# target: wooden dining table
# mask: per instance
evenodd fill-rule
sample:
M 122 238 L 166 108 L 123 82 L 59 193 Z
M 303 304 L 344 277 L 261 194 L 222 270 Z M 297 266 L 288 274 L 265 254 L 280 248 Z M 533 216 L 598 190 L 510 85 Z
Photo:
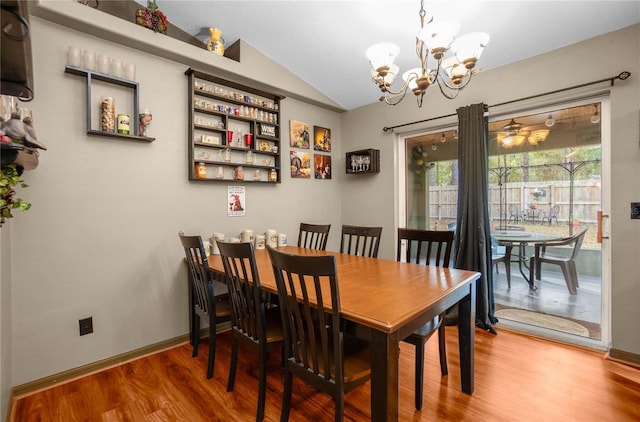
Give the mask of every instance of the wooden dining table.
M 462 391 L 471 395 L 474 389 L 475 283 L 480 276 L 478 272 L 437 267 L 309 249 L 286 245 L 276 250 L 298 255 L 334 255 L 336 260 L 341 309 L 344 318 L 370 330 L 371 336 L 372 363 L 371 384 L 371 421 L 398 422 L 399 398 L 399 343 L 417 328 L 454 305 L 458 304 L 458 329 Z M 254 251 L 262 288 L 271 293 L 277 293 L 273 268 L 266 249 L 259 249 Z M 225 273 L 220 255 L 211 255 L 208 260 L 211 270 L 220 274 Z

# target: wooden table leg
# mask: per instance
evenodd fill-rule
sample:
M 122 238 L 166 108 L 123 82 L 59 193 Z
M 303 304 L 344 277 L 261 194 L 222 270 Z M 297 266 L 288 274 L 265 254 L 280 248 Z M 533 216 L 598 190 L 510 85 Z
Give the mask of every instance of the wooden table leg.
M 371 335 L 372 364 L 371 383 L 371 422 L 394 422 L 398 421 L 398 410 L 399 392 L 398 387 L 399 341 L 397 333 L 388 333 L 372 330 Z
M 462 391 L 468 394 L 472 394 L 474 390 L 474 353 L 475 331 L 476 297 L 476 281 L 469 284 L 470 293 L 458 303 L 459 321 L 458 329 L 461 379 Z

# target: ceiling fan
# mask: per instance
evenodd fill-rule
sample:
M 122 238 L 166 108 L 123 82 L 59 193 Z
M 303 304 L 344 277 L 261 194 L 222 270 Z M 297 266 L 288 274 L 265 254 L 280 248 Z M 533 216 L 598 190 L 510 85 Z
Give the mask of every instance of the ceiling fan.
M 508 124 L 503 126 L 497 134 L 497 140 L 498 144 L 504 147 L 520 146 L 526 141 L 528 141 L 530 145 L 536 145 L 540 142 L 544 141 L 550 132 L 549 129 L 530 130 L 521 123 L 515 121 L 515 119 L 512 119 Z

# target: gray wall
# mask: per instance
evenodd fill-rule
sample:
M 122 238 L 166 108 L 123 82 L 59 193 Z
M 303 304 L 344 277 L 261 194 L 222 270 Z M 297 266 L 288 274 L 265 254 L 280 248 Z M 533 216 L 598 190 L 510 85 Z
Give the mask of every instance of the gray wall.
M 208 236 L 215 231 L 237 233 L 243 228 L 253 228 L 257 233 L 273 227 L 295 237 L 299 221 L 332 223 L 333 227 L 328 249 L 338 250 L 340 224 L 384 225 L 380 257 L 393 258 L 398 206 L 396 139 L 403 132 L 383 133 L 381 127 L 453 113 L 457 107 L 479 102 L 492 104 L 610 76 L 629 69 L 632 78 L 611 88 L 612 129 L 611 232 L 613 292 L 612 347 L 640 355 L 640 333 L 630 321 L 640 321 L 640 259 L 640 223 L 628 219 L 628 202 L 640 200 L 640 162 L 639 131 L 640 89 L 640 25 L 519 63 L 483 73 L 454 101 L 445 100 L 436 92 L 430 92 L 419 110 L 411 97 L 395 108 L 378 103 L 341 114 L 332 110 L 330 102 L 255 52 L 240 64 L 220 65 L 227 72 L 255 76 L 282 90 L 305 94 L 282 102 L 281 121 L 300 120 L 332 129 L 334 179 L 327 181 L 290 179 L 286 172 L 278 186 L 247 185 L 247 217 L 226 217 L 226 184 L 189 183 L 187 179 L 187 88 L 184 57 L 202 57 L 192 46 L 180 46 L 179 57 L 170 60 L 123 46 L 106 35 L 99 38 L 32 16 L 36 98 L 31 104 L 39 137 L 50 149 L 42 153 L 39 167 L 23 176 L 30 186 L 22 196 L 33 203 L 32 209 L 7 222 L 1 231 L 2 261 L 0 372 L 3 410 L 11 387 L 187 333 L 186 278 L 177 237 L 178 230 Z M 142 107 L 150 107 L 154 117 L 148 133 L 157 139 L 152 143 L 134 143 L 116 139 L 91 137 L 85 134 L 84 79 L 64 73 L 65 50 L 70 44 L 115 56 L 137 65 Z M 355 176 L 343 174 L 345 151 L 375 147 L 381 151 L 381 171 L 378 175 Z M 142 28 L 125 28 L 105 15 L 99 23 L 134 39 L 150 37 L 162 48 L 165 39 Z M 78 319 L 93 315 L 95 333 L 78 337 Z M 285 141 L 282 153 L 286 159 L 289 151 Z M 408 127 L 406 133 L 427 127 Z M 58 3 L 61 9 L 70 8 L 69 4 Z M 166 48 L 176 50 L 168 39 Z

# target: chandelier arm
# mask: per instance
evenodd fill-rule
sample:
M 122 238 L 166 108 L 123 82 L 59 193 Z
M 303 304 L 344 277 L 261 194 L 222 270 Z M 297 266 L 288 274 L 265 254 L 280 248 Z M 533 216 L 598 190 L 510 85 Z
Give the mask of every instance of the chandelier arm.
M 444 96 L 448 99 L 453 99 L 457 97 L 460 91 L 461 90 L 452 89 L 451 88 L 452 92 L 451 94 L 448 93 L 443 89 L 443 83 L 441 83 L 440 79 L 437 79 L 437 84 L 443 96 Z M 445 84 L 444 84 L 447 88 L 448 86 L 449 85 Z
M 457 85 L 450 85 L 443 77 L 439 78 L 439 81 L 444 84 L 444 85 L 450 89 L 458 91 L 466 87 L 470 82 L 472 78 L 474 73 L 473 72 L 469 72 L 469 74 L 464 78 L 463 82 Z
M 398 104 L 403 100 L 406 95 L 406 90 L 399 94 L 401 95 L 394 97 L 392 97 L 387 95 L 383 95 L 379 100 L 385 102 L 386 104 L 394 106 Z

